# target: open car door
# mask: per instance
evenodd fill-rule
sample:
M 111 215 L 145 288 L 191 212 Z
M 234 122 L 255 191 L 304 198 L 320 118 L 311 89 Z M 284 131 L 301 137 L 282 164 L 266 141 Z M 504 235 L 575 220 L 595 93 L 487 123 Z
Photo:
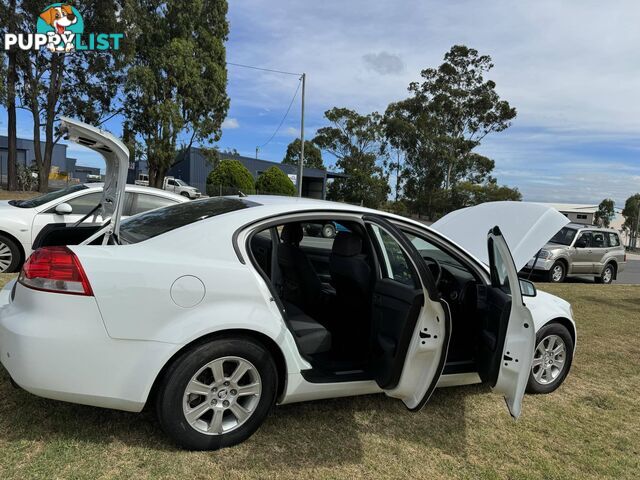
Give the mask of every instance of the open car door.
M 420 254 L 404 234 L 384 218 L 372 215 L 363 217 L 376 252 L 379 267 L 373 293 L 373 323 L 372 327 L 375 380 L 388 396 L 401 399 L 411 411 L 420 410 L 429 399 L 444 369 L 451 330 L 451 319 L 448 305 L 439 296 L 432 276 Z
M 534 294 L 534 286 L 528 282 L 520 280 L 510 250 L 500 230 L 497 226 L 488 231 L 488 255 L 490 267 L 491 284 L 485 294 L 480 340 L 478 362 L 480 376 L 483 381 L 489 383 L 495 393 L 503 394 L 511 414 L 515 419 L 519 416 L 533 358 L 535 342 L 535 330 L 531 314 L 523 300 L 522 287 L 530 288 Z

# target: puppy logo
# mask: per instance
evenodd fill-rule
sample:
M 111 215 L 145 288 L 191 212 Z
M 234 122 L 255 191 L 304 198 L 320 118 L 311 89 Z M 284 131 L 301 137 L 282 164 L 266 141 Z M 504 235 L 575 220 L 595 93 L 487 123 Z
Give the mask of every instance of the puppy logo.
M 37 24 L 37 32 L 48 36 L 47 48 L 52 52 L 69 52 L 75 50 L 75 44 L 74 40 L 76 34 L 82 34 L 84 27 L 82 18 L 76 8 L 67 4 L 57 3 L 49 6 L 40 14 Z

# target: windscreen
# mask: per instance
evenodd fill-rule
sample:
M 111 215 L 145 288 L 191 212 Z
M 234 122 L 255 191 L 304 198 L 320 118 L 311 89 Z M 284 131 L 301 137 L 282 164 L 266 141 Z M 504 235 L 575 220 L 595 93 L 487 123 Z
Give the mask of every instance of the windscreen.
M 35 208 L 68 195 L 88 188 L 87 186 L 80 184 L 52 192 L 27 200 L 13 200 L 9 202 L 12 206 L 23 208 Z
M 552 243 L 568 246 L 571 244 L 578 230 L 572 228 L 564 227 L 557 233 L 553 236 L 549 242 Z
M 143 213 L 122 221 L 120 228 L 120 242 L 129 244 L 137 243 L 163 234 L 175 229 L 216 216 L 260 205 L 260 204 L 241 198 L 217 197 L 173 205 Z

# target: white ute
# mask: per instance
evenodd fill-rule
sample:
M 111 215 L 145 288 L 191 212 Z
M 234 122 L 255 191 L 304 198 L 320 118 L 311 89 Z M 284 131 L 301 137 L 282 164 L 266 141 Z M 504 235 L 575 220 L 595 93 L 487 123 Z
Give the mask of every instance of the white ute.
M 46 238 L 24 266 L 18 280 L 8 284 L 0 296 L 0 359 L 14 381 L 30 393 L 53 399 L 136 412 L 152 402 L 163 430 L 187 449 L 215 449 L 240 443 L 256 431 L 274 404 L 382 392 L 403 402 L 412 412 L 424 407 L 435 387 L 484 382 L 505 399 L 512 417 L 520 416 L 525 390 L 536 393 L 555 391 L 567 375 L 573 356 L 576 334 L 570 304 L 518 278 L 517 271 L 566 221 L 566 217 L 542 205 L 500 202 L 455 212 L 429 228 L 403 217 L 350 205 L 299 198 L 264 196 L 210 198 L 168 207 L 119 221 L 129 155 L 120 140 L 92 127 L 65 118 L 62 123 L 70 138 L 104 155 L 108 167 L 102 215 L 112 220 L 80 245 L 63 246 L 76 236 L 72 227 L 55 241 Z M 340 226 L 335 238 L 308 237 L 308 224 L 325 225 L 328 221 Z

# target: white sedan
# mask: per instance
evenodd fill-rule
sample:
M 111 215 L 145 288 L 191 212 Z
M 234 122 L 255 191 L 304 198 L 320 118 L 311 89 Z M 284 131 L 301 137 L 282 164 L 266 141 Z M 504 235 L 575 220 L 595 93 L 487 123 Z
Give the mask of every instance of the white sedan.
M 344 204 L 283 197 L 223 197 L 201 200 L 144 213 L 120 222 L 118 198 L 122 196 L 119 170 L 129 164 L 125 148 L 115 137 L 66 118 L 63 122 L 71 137 L 94 138 L 96 151 L 114 152 L 105 156 L 111 180 L 104 193 L 113 220 L 78 246 L 47 246 L 36 251 L 25 264 L 17 282 L 10 283 L 0 296 L 0 359 L 16 384 L 34 394 L 59 400 L 137 412 L 147 404 L 154 405 L 162 428 L 181 446 L 191 449 L 214 449 L 240 443 L 256 431 L 274 404 L 383 392 L 416 411 L 422 408 L 436 387 L 484 382 L 505 399 L 512 417 L 520 416 L 524 391 L 547 392 L 559 387 L 569 371 L 577 335 L 569 304 L 518 278 L 517 271 L 567 220 L 544 205 L 502 202 L 457 211 L 430 228 L 402 217 Z M 325 225 L 330 221 L 341 226 L 335 239 L 305 237 L 305 224 Z
M 46 225 L 65 223 L 76 223 L 88 215 L 86 222 L 103 224 L 103 219 L 99 212 L 94 219 L 92 212 L 101 202 L 103 183 L 76 184 L 65 189 L 52 192 L 27 200 L 18 200 L 0 201 L 0 273 L 18 272 L 27 257 L 31 254 L 32 246 L 38 235 Z M 123 209 L 123 216 L 130 216 L 153 209 L 184 202 L 189 200 L 182 196 L 162 190 L 132 185 L 127 185 Z

